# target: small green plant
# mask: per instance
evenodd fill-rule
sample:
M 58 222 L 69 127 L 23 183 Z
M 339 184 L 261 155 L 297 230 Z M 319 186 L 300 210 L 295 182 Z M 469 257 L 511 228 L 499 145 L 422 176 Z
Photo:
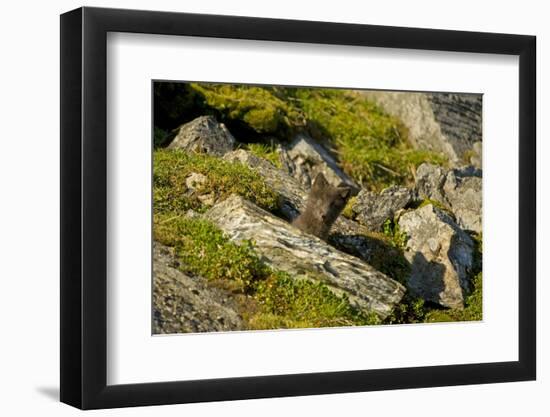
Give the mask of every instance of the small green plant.
M 398 324 L 421 323 L 425 321 L 426 313 L 425 303 L 423 299 L 413 297 L 407 293 L 400 303 L 396 305 L 391 313 L 384 321 L 385 324 Z
M 276 168 L 282 168 L 282 164 L 277 147 L 272 144 L 260 143 L 252 143 L 247 145 L 248 150 L 255 155 L 261 158 L 265 159 L 273 164 Z
M 406 233 L 401 231 L 398 224 L 392 219 L 387 219 L 383 225 L 383 232 L 385 236 L 387 236 L 395 247 L 400 249 L 404 249 L 408 240 L 408 237 Z

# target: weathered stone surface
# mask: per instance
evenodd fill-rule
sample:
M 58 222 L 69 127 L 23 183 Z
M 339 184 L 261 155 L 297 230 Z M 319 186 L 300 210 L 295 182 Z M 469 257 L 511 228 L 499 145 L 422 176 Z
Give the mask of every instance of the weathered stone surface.
M 426 93 L 396 92 L 386 91 L 365 91 L 364 95 L 382 107 L 386 112 L 399 118 L 409 130 L 409 139 L 416 148 L 432 150 L 446 154 L 452 162 L 458 164 L 468 150 L 472 149 L 474 143 L 482 140 L 482 97 L 478 94 Z
M 277 168 L 267 161 L 258 157 L 246 150 L 238 149 L 225 155 L 224 159 L 235 162 L 241 162 L 257 172 L 263 177 L 267 185 L 277 193 L 281 199 L 280 204 L 281 214 L 289 221 L 294 220 L 305 207 L 308 194 L 304 187 L 295 179 L 291 177 L 285 172 Z M 365 260 L 369 260 L 371 247 L 370 240 L 365 236 L 368 231 L 366 227 L 341 215 L 337 219 L 331 229 L 329 240 L 332 244 L 341 249 Z
M 416 175 L 415 186 L 419 197 L 436 200 L 445 204 L 446 200 L 443 191 L 443 186 L 445 182 L 446 175 L 446 171 L 440 166 L 427 163 L 423 163 L 416 169 Z
M 201 116 L 194 120 L 179 127 L 177 131 L 176 135 L 168 147 L 170 148 L 209 154 L 220 156 L 234 149 L 236 142 L 234 138 L 226 127 L 222 124 L 217 122 L 215 118 L 211 116 Z
M 292 276 L 297 278 L 320 279 L 333 291 L 338 294 L 347 294 L 351 304 L 365 311 L 371 311 L 383 318 L 390 313 L 394 305 L 400 301 L 405 291 L 404 287 L 359 259 L 339 251 L 325 242 L 294 227 L 288 223 L 259 208 L 250 202 L 238 196 L 232 196 L 224 201 L 216 204 L 204 216 L 222 229 L 230 239 L 235 241 L 252 240 L 255 244 L 255 249 L 265 262 L 280 270 L 288 272 Z
M 466 152 L 473 148 L 474 143 L 482 141 L 482 94 L 427 93 L 435 118 L 441 129 L 443 135 L 451 145 L 457 155 L 462 159 Z
M 411 265 L 411 272 L 407 285 L 412 294 L 450 308 L 464 308 L 464 302 L 463 291 L 468 291 L 468 274 L 473 266 L 474 258 L 474 243 L 468 234 L 462 231 L 449 215 L 429 204 L 413 211 L 408 212 L 402 215 L 398 222 L 401 231 L 405 232 L 409 238 L 406 245 L 405 256 Z
M 419 197 L 436 200 L 449 207 L 456 217 L 458 223 L 463 229 L 473 231 L 479 234 L 482 230 L 482 171 L 471 166 L 453 169 L 446 171 L 440 167 L 435 165 L 425 163 L 418 167 L 416 175 L 416 189 Z
M 408 205 L 414 199 L 414 191 L 408 188 L 400 186 L 391 186 L 378 193 L 361 190 L 352 208 L 358 222 L 366 226 L 371 230 L 377 231 L 381 230 L 384 223 L 388 218 L 393 218 L 396 212 Z
M 321 145 L 305 134 L 298 134 L 288 147 L 284 156 L 284 166 L 287 168 L 290 175 L 295 178 L 307 189 L 311 188 L 313 180 L 316 178 L 317 174 L 322 173 L 330 184 L 334 186 L 347 185 L 352 191 L 352 195 L 356 195 L 360 188 L 350 177 L 341 170 L 333 156 Z
M 153 246 L 153 272 L 154 276 L 153 295 L 153 333 L 158 334 L 239 330 L 244 329 L 243 321 L 236 310 L 236 306 L 228 293 L 220 289 L 209 287 L 203 278 L 189 276 L 177 269 L 177 264 L 168 247 L 154 241 Z

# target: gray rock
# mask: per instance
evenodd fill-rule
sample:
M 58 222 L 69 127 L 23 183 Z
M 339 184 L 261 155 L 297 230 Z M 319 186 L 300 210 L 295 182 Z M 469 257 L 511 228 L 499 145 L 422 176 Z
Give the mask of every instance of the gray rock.
M 177 269 L 177 263 L 171 252 L 171 249 L 157 242 L 153 242 L 153 334 L 160 334 L 241 330 L 245 328 L 243 321 L 237 311 L 237 305 L 226 291 L 208 286 L 206 280 L 200 277 L 191 277 Z
M 463 229 L 473 231 L 479 234 L 482 230 L 482 178 L 475 176 L 462 176 L 458 170 L 451 170 L 447 175 L 443 188 L 446 199 L 456 217 L 458 223 Z
M 352 208 L 353 211 L 356 215 L 356 220 L 371 230 L 377 231 L 381 230 L 384 223 L 388 218 L 393 218 L 395 213 L 407 206 L 414 199 L 414 191 L 408 188 L 400 186 L 391 186 L 378 193 L 371 192 L 364 190 L 360 191 Z
M 456 217 L 457 222 L 463 229 L 472 231 L 478 233 L 482 232 L 482 174 L 481 170 L 471 166 L 453 169 L 446 171 L 440 167 L 435 165 L 425 163 L 419 166 L 416 173 L 416 189 L 419 197 L 438 201 L 446 206 L 453 212 Z
M 455 164 L 459 164 L 463 157 L 472 147 L 474 143 L 482 140 L 482 97 L 478 94 L 425 93 L 379 91 L 366 91 L 362 93 L 370 100 L 374 101 L 388 113 L 399 118 L 408 129 L 409 133 L 409 139 L 416 148 L 430 150 L 443 153 Z
M 215 118 L 211 116 L 201 116 L 190 122 L 179 127 L 174 138 L 168 147 L 174 149 L 178 149 L 221 156 L 235 148 L 236 141 L 227 128 L 222 124 L 217 122 Z
M 335 294 L 346 294 L 351 304 L 364 311 L 375 312 L 381 319 L 387 316 L 404 295 L 405 290 L 403 286 L 359 259 L 339 251 L 325 242 L 312 235 L 306 234 L 288 223 L 259 208 L 252 203 L 238 196 L 232 196 L 224 201 L 216 204 L 204 216 L 222 229 L 230 239 L 235 241 L 252 240 L 256 250 L 265 262 L 277 269 L 288 273 L 294 278 L 321 279 Z
M 398 222 L 401 231 L 407 234 L 408 238 L 405 251 L 405 256 L 411 265 L 411 273 L 408 280 L 407 286 L 413 295 L 439 304 L 445 307 L 460 309 L 464 307 L 464 292 L 469 290 L 468 275 L 474 264 L 474 243 L 468 234 L 462 231 L 449 215 L 430 204 L 413 211 L 409 211 L 401 216 Z
M 298 134 L 287 148 L 286 153 L 282 155 L 283 166 L 287 167 L 289 174 L 295 178 L 307 189 L 311 188 L 312 183 L 318 173 L 322 173 L 331 185 L 336 186 L 346 185 L 352 189 L 352 195 L 356 195 L 360 188 L 351 178 L 341 170 L 333 156 L 322 146 L 306 134 Z

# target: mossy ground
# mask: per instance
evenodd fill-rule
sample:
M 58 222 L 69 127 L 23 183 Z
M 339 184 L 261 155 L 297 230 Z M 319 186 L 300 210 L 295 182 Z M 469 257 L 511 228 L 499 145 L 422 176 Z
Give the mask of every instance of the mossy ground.
M 174 248 L 180 269 L 187 273 L 200 275 L 212 283 L 238 295 L 246 295 L 246 302 L 241 304 L 241 313 L 249 329 L 304 328 L 346 326 L 376 324 L 380 322 L 376 316 L 362 313 L 352 307 L 346 297 L 335 295 L 325 284 L 305 279 L 294 279 L 285 273 L 274 270 L 263 263 L 254 251 L 253 243 L 248 241 L 238 245 L 228 240 L 220 230 L 208 221 L 198 218 L 179 217 L 164 213 L 155 216 L 154 236 L 157 241 Z
M 238 295 L 245 295 L 247 303 L 241 303 L 241 313 L 250 329 L 296 328 L 327 327 L 375 324 L 379 322 L 376 316 L 362 313 L 354 309 L 345 297 L 336 295 L 324 284 L 304 279 L 297 280 L 284 273 L 266 266 L 255 253 L 253 243 L 248 241 L 238 245 L 228 240 L 218 228 L 206 220 L 186 216 L 187 210 L 204 211 L 207 207 L 198 199 L 187 194 L 186 178 L 192 173 L 200 173 L 207 178 L 200 191 L 205 194 L 216 193 L 216 198 L 221 199 L 235 193 L 253 201 L 259 206 L 272 211 L 277 209 L 277 195 L 266 186 L 261 177 L 240 163 L 231 163 L 208 155 L 188 153 L 176 150 L 157 149 L 154 153 L 154 176 L 153 180 L 154 212 L 154 239 L 174 249 L 180 269 L 187 273 L 200 275 L 212 283 Z
M 268 187 L 261 176 L 244 165 L 237 162 L 230 162 L 204 154 L 189 153 L 179 150 L 158 149 L 154 151 L 153 172 L 153 204 L 155 213 L 169 213 L 173 215 L 179 215 L 190 209 L 201 211 L 206 208 L 196 196 L 211 194 L 214 200 L 223 199 L 232 194 L 238 194 L 270 212 L 278 209 L 278 195 Z M 189 195 L 186 180 L 192 172 L 204 175 L 207 179 L 205 183 L 197 184 L 197 192 Z
M 307 280 L 298 280 L 264 265 L 255 254 L 252 241 L 239 246 L 228 241 L 216 227 L 206 221 L 185 217 L 186 210 L 204 211 L 208 207 L 194 195 L 187 193 L 186 178 L 193 172 L 206 176 L 207 181 L 199 186 L 200 195 L 212 193 L 215 201 L 234 193 L 239 194 L 272 213 L 278 210 L 278 196 L 268 187 L 260 176 L 245 166 L 209 156 L 162 149 L 169 140 L 172 129 L 200 115 L 214 115 L 234 132 L 251 152 L 280 167 L 280 160 L 275 146 L 265 138 L 273 137 L 282 142 L 289 140 L 296 132 L 305 131 L 333 151 L 343 169 L 365 188 L 377 191 L 394 184 L 408 185 L 412 181 L 415 168 L 424 162 L 446 165 L 446 159 L 440 154 L 412 149 L 407 139 L 407 129 L 396 119 L 384 113 L 380 108 L 364 99 L 359 92 L 330 89 L 304 89 L 206 84 L 157 83 L 155 90 L 154 170 L 154 238 L 174 248 L 184 272 L 202 275 L 213 283 L 240 294 L 246 294 L 247 303 L 242 304 L 242 314 L 251 329 L 293 328 L 375 324 L 379 323 L 378 318 L 355 311 L 344 297 L 338 297 L 324 285 Z M 466 296 L 466 308 L 460 311 L 437 309 L 407 295 L 383 323 L 407 323 L 470 320 L 480 320 L 482 315 L 481 302 L 482 275 L 481 263 L 471 275 L 472 291 Z M 403 254 L 405 237 L 391 220 L 385 224 L 384 233 L 373 233 L 370 237 L 373 243 L 370 263 L 376 268 L 404 284 L 410 267 Z M 351 200 L 343 214 L 353 218 Z M 479 259 L 482 251 L 480 243 L 478 250 Z
M 266 135 L 272 135 L 283 141 L 289 140 L 296 132 L 305 131 L 331 149 L 337 157 L 344 171 L 368 189 L 379 190 L 393 184 L 407 184 L 412 181 L 415 168 L 423 162 L 446 164 L 446 157 L 433 152 L 413 149 L 407 138 L 408 131 L 399 120 L 385 113 L 357 91 L 349 90 L 309 88 L 266 87 L 241 85 L 194 83 L 180 85 L 172 83 L 170 87 L 158 82 L 156 94 L 155 108 L 159 108 L 158 118 L 165 124 L 157 127 L 166 130 L 194 117 L 199 113 L 212 114 L 240 133 L 244 142 L 261 142 Z M 185 114 L 188 118 L 176 117 L 175 114 Z M 166 108 L 170 108 L 170 112 L 161 112 Z M 179 108 L 179 113 L 174 112 L 174 107 Z

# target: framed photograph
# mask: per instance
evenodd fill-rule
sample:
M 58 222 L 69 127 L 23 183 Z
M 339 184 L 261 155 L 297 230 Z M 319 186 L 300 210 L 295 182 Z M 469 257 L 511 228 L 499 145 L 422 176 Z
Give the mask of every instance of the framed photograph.
M 61 401 L 82 409 L 104 408 L 533 380 L 536 376 L 535 37 L 530 36 L 84 7 L 61 15 Z

